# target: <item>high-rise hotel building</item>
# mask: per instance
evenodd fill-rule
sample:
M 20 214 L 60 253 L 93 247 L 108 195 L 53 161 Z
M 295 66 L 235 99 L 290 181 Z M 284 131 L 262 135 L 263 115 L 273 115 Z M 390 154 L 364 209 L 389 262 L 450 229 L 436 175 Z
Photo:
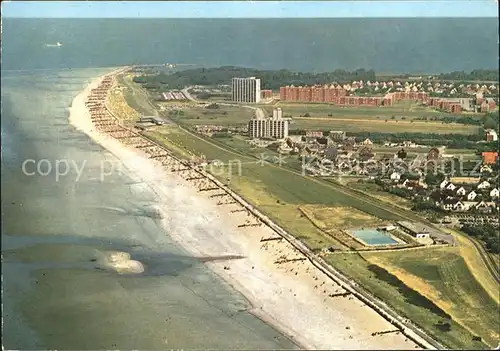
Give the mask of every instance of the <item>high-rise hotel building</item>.
M 255 118 L 251 120 L 248 125 L 248 133 L 251 138 L 268 138 L 283 139 L 288 137 L 289 131 L 289 120 L 282 118 L 282 112 L 281 108 L 273 109 L 273 117 L 269 118 Z
M 261 95 L 260 80 L 254 77 L 248 78 L 232 78 L 232 101 L 237 102 L 255 103 L 259 103 L 261 99 Z

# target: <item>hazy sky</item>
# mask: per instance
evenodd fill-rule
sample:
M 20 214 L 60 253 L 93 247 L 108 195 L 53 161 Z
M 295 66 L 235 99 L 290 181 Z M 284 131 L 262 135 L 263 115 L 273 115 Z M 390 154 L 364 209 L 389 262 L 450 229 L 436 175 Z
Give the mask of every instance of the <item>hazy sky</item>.
M 303 17 L 307 18 L 320 17 L 498 17 L 497 2 L 493 0 L 478 0 L 466 1 L 458 0 L 440 1 L 436 0 L 424 1 L 403 1 L 398 1 L 250 1 L 168 1 L 164 2 L 148 1 L 2 1 L 2 16 L 7 17 L 40 18 L 188 18 L 290 18 Z

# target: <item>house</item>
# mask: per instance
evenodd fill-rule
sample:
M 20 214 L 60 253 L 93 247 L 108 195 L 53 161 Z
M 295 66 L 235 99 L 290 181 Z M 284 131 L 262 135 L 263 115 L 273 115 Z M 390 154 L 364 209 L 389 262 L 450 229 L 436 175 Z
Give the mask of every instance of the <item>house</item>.
M 483 160 L 483 164 L 489 165 L 490 164 L 494 164 L 497 162 L 498 156 L 498 152 L 493 152 L 489 151 L 491 152 L 483 152 L 482 154 Z
M 401 176 L 401 174 L 397 172 L 393 172 L 390 176 L 390 178 L 391 180 L 396 182 L 400 180 Z
M 467 196 L 467 200 L 469 201 L 473 201 L 477 196 L 478 195 L 475 191 L 471 191 Z
M 463 211 L 467 210 L 466 206 L 460 201 L 459 201 L 455 203 L 452 208 L 454 212 L 455 211 Z
M 486 141 L 489 142 L 493 142 L 498 140 L 498 136 L 495 130 L 491 129 L 487 129 L 486 131 L 485 129 L 486 137 Z
M 482 173 L 492 173 L 493 171 L 491 167 L 487 164 L 483 164 L 482 166 L 481 164 L 480 171 Z
M 436 148 L 432 148 L 428 153 L 427 158 L 428 162 L 430 160 L 437 160 L 439 157 L 440 153 L 438 149 Z
M 373 144 L 373 142 L 368 138 L 366 139 L 362 142 L 363 145 L 368 146 L 372 146 Z
M 456 191 L 456 194 L 460 196 L 464 196 L 466 193 L 466 192 L 465 188 L 461 187 Z
M 475 205 L 475 209 L 478 210 L 485 211 L 489 211 L 490 209 L 489 205 L 486 202 L 482 201 L 480 202 Z
M 406 179 L 401 185 L 406 188 L 410 190 L 412 190 L 416 188 L 421 188 L 422 186 L 419 181 L 412 180 L 408 179 Z
M 495 188 L 491 190 L 489 194 L 491 198 L 495 198 L 494 199 L 499 197 L 500 193 L 498 189 L 496 188 Z
M 470 210 L 470 209 L 475 207 L 478 203 L 479 202 L 469 201 L 463 201 L 464 209 L 466 211 Z
M 489 182 L 488 181 L 484 181 L 480 183 L 477 187 L 477 189 L 487 189 L 491 186 Z
M 446 185 L 445 189 L 449 190 L 453 190 L 452 191 L 456 189 L 456 186 L 452 183 L 450 181 L 450 183 Z
M 440 189 L 444 189 L 449 182 L 447 180 L 443 180 L 440 184 Z
M 461 204 L 457 206 L 463 208 L 464 205 L 463 204 L 459 199 L 455 198 L 445 198 L 440 205 L 442 209 L 449 211 L 449 210 L 453 210 L 456 206 L 457 202 Z

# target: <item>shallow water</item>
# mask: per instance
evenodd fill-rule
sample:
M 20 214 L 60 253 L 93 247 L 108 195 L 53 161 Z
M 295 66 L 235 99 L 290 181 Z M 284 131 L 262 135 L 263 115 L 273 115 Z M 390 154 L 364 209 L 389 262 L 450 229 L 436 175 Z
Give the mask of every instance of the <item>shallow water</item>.
M 155 195 L 145 184 L 135 182 L 122 172 L 116 172 L 101 179 L 101 162 L 115 157 L 68 124 L 68 108 L 74 96 L 86 86 L 92 78 L 109 70 L 84 69 L 80 70 L 24 73 L 17 76 L 12 74 L 2 79 L 2 228 L 4 346 L 8 349 L 110 349 L 212 348 L 217 349 L 250 348 L 295 348 L 295 344 L 244 310 L 249 307 L 245 299 L 225 284 L 198 260 L 189 256 L 173 242 L 161 226 L 154 210 Z M 145 264 L 145 273 L 136 275 L 119 275 L 102 265 L 102 257 L 111 251 L 129 252 L 132 258 Z M 56 175 L 55 164 L 59 161 L 61 173 L 65 172 L 63 160 L 69 165 L 67 174 Z M 23 172 L 22 163 L 28 159 L 33 160 Z

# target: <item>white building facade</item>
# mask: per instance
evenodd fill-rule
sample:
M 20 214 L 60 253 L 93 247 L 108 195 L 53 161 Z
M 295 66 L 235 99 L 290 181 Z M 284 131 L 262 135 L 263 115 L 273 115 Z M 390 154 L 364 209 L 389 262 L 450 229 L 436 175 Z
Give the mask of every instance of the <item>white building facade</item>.
M 261 96 L 260 79 L 253 77 L 248 78 L 232 78 L 232 101 L 236 102 L 255 103 L 259 103 L 261 100 Z
M 248 128 L 249 137 L 254 138 L 267 138 L 284 139 L 288 137 L 289 131 L 289 121 L 282 118 L 282 110 L 279 108 L 273 110 L 273 117 L 264 119 L 265 118 L 255 118 L 249 121 Z

